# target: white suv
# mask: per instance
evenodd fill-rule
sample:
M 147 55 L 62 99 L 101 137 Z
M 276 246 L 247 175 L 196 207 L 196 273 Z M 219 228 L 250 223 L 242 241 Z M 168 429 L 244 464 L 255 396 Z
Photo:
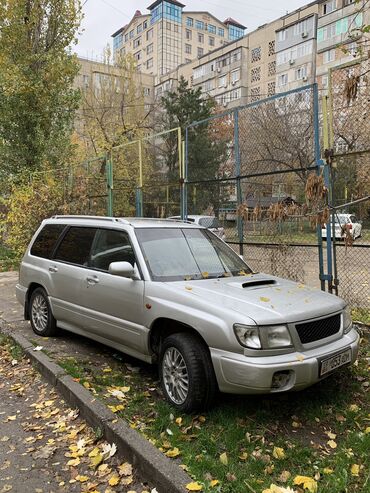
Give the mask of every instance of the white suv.
M 339 298 L 306 286 L 261 273 L 253 273 L 246 263 L 226 244 L 206 229 L 193 224 L 153 219 L 127 219 L 81 216 L 56 216 L 43 222 L 31 242 L 22 260 L 16 292 L 18 300 L 24 305 L 24 314 L 37 334 L 44 336 L 56 335 L 59 327 L 89 337 L 147 362 L 158 362 L 161 382 L 165 396 L 178 410 L 188 412 L 209 406 L 217 390 L 230 393 L 273 393 L 304 388 L 322 379 L 341 366 L 353 363 L 357 356 L 359 337 L 352 324 L 345 302 Z

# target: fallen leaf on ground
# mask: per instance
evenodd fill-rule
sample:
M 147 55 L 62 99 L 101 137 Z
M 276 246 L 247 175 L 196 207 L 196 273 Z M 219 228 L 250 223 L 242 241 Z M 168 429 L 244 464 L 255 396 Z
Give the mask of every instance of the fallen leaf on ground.
M 189 491 L 202 491 L 202 485 L 201 485 L 197 482 L 191 482 L 186 485 L 186 489 Z
M 357 477 L 355 476 L 359 476 L 360 466 L 357 464 L 353 464 L 351 467 L 351 475 Z
M 225 452 L 223 453 L 219 456 L 219 458 L 220 462 L 224 465 L 228 465 L 228 460 L 227 453 Z
M 285 454 L 284 449 L 279 447 L 274 447 L 273 452 L 273 457 L 280 460 L 280 459 L 284 459 L 286 457 Z
M 305 476 L 295 476 L 293 484 L 296 485 L 300 486 L 301 485 L 311 493 L 316 493 L 317 491 L 317 483 L 313 478 Z

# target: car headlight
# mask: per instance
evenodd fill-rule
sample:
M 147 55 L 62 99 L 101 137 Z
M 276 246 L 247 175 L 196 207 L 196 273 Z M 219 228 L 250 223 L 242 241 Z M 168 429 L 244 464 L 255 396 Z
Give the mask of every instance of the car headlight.
M 241 345 L 253 349 L 261 349 L 262 345 L 261 346 L 261 341 L 259 335 L 259 330 L 257 326 L 249 326 L 238 324 L 234 324 L 234 331 L 236 336 L 238 340 Z
M 234 332 L 240 344 L 245 347 L 252 349 L 272 349 L 283 348 L 292 346 L 291 338 L 288 329 L 285 325 L 267 326 L 260 327 L 256 326 L 248 326 L 240 324 L 234 324 Z
M 342 323 L 344 334 L 346 334 L 351 330 L 352 326 L 352 321 L 350 309 L 348 306 L 343 310 L 342 315 Z

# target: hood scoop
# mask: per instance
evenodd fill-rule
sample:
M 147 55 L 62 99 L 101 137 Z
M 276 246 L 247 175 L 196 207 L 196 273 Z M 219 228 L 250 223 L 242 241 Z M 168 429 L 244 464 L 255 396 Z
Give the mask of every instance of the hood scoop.
M 257 287 L 259 286 L 274 285 L 278 283 L 275 280 L 271 279 L 266 279 L 264 280 L 253 280 L 246 282 L 245 281 L 242 285 L 243 288 Z

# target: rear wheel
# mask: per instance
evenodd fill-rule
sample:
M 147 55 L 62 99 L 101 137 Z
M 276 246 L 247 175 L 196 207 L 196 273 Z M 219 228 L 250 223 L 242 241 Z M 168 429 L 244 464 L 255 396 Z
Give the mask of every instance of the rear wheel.
M 44 336 L 51 336 L 57 333 L 56 321 L 52 313 L 50 305 L 46 291 L 41 287 L 34 290 L 31 296 L 29 307 L 29 314 L 31 326 L 33 330 L 37 335 Z
M 164 340 L 161 350 L 159 368 L 160 378 L 163 391 L 167 400 L 180 411 L 188 413 L 198 410 L 208 408 L 212 403 L 217 389 L 217 385 L 211 360 L 208 350 L 200 339 L 192 334 L 184 333 L 177 333 L 169 336 Z

